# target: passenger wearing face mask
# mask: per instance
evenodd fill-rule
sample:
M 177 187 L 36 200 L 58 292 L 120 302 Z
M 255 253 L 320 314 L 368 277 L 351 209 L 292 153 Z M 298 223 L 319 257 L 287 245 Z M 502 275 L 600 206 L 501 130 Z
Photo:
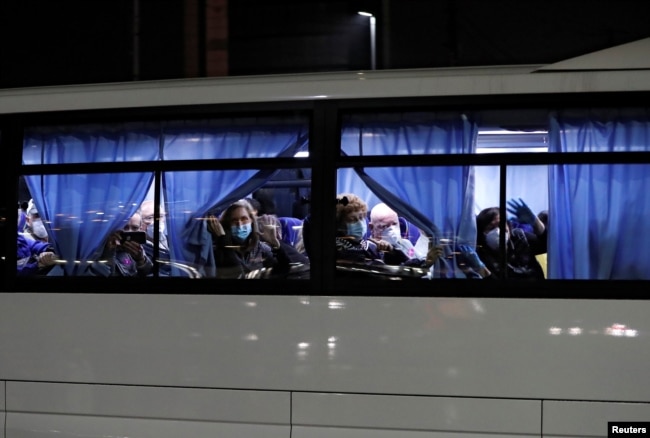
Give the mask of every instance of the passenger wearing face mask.
M 146 244 L 143 245 L 146 255 L 152 260 L 154 260 L 154 232 L 155 222 L 154 200 L 146 200 L 140 205 L 139 214 L 142 219 L 140 229 L 146 233 Z M 163 205 L 161 205 L 159 212 L 160 217 L 158 221 L 159 230 L 158 237 L 158 258 L 155 260 L 162 261 L 159 264 L 159 276 L 171 276 L 170 251 L 168 245 L 166 234 L 166 213 Z
M 240 200 L 230 205 L 223 213 L 218 220 L 213 216 L 208 217 L 208 230 L 212 235 L 215 260 L 218 278 L 245 278 L 246 274 L 262 268 L 271 268 L 279 264 L 271 246 L 261 240 L 257 219 L 250 203 L 245 200 Z
M 397 213 L 384 203 L 381 203 L 376 205 L 371 209 L 369 227 L 371 238 L 375 241 L 383 241 L 389 243 L 393 249 L 384 253 L 384 262 L 390 265 L 420 265 L 425 259 L 425 255 L 418 252 L 415 248 L 411 241 L 402 237 Z
M 378 235 L 373 235 L 372 230 L 370 237 L 366 237 L 368 227 L 366 223 L 367 211 L 367 204 L 354 194 L 346 193 L 337 196 L 336 209 L 337 235 L 336 239 L 337 263 L 341 264 L 347 262 L 360 263 L 368 265 L 389 265 L 412 266 L 427 268 L 432 266 L 442 253 L 442 247 L 433 247 L 426 256 L 422 257 L 413 250 L 412 253 L 408 250 L 406 242 L 400 242 L 398 225 L 396 229 L 388 227 L 380 228 L 376 223 L 371 227 Z M 393 235 L 395 230 L 398 235 Z M 410 252 L 413 257 L 409 257 Z
M 443 250 L 442 246 L 433 247 L 425 254 L 420 253 L 409 239 L 402 237 L 398 214 L 385 204 L 381 203 L 374 206 L 370 213 L 369 227 L 371 234 L 371 239 L 389 243 L 392 248 L 384 252 L 384 262 L 389 265 L 396 265 L 426 268 L 431 267 L 434 261 L 443 256 Z M 462 245 L 458 248 L 459 254 L 459 261 L 463 261 L 462 270 L 467 278 L 485 278 L 491 274 L 480 261 L 477 255 L 471 247 L 466 245 Z
M 371 265 L 375 264 L 384 265 L 383 252 L 392 250 L 392 246 L 387 242 L 374 240 L 366 238 L 367 228 L 367 205 L 362 199 L 352 193 L 346 193 L 337 195 L 336 204 L 336 220 L 337 232 L 336 241 L 337 263 L 353 262 Z
M 482 210 L 477 216 L 476 220 L 477 228 L 477 253 L 482 261 L 492 273 L 494 278 L 545 279 L 544 272 L 535 255 L 547 253 L 546 228 L 541 221 L 522 200 L 509 200 L 508 205 L 508 211 L 515 215 L 517 224 L 528 224 L 528 228 L 514 227 L 514 222 L 506 221 L 505 232 L 506 271 L 501 268 L 500 233 L 500 212 L 498 207 L 493 207 Z
M 30 200 L 27 207 L 25 219 L 25 229 L 22 234 L 25 238 L 44 242 L 48 242 L 49 240 L 47 231 L 32 198 Z

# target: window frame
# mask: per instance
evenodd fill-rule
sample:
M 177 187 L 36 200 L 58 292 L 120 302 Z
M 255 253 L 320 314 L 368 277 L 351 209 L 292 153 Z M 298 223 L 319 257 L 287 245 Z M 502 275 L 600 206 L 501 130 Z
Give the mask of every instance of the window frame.
M 151 171 L 157 174 L 167 171 L 257 168 L 312 168 L 312 243 L 319 250 L 312 256 L 310 280 L 236 280 L 208 279 L 192 280 L 177 278 L 112 279 L 108 282 L 82 277 L 54 277 L 19 279 L 13 270 L 17 245 L 9 233 L 10 226 L 4 231 L 6 256 L 4 288 L 8 291 L 23 292 L 114 293 L 215 294 L 402 296 L 456 296 L 494 298 L 584 298 L 627 299 L 646 298 L 641 292 L 650 282 L 642 280 L 547 280 L 522 283 L 515 280 L 474 281 L 466 280 L 403 281 L 398 288 L 393 281 L 369 279 L 342 279 L 335 276 L 333 239 L 336 231 L 333 219 L 332 199 L 336 196 L 336 170 L 341 167 L 424 166 L 488 165 L 501 167 L 500 205 L 505 206 L 505 167 L 511 165 L 650 163 L 650 152 L 560 153 L 507 153 L 394 156 L 340 156 L 341 119 L 345 113 L 473 110 L 553 109 L 595 107 L 607 108 L 646 106 L 650 96 L 649 92 L 581 93 L 397 98 L 342 99 L 238 104 L 227 104 L 53 112 L 44 113 L 0 115 L 1 142 L 10 163 L 7 191 L 1 195 L 9 226 L 14 221 L 9 206 L 16 206 L 19 175 L 74 173 Z M 309 158 L 156 161 L 139 163 L 85 163 L 46 165 L 22 165 L 22 133 L 27 126 L 44 125 L 174 120 L 192 118 L 244 117 L 296 113 L 307 114 L 310 121 Z M 616 290 L 616 296 L 602 296 L 600 292 Z

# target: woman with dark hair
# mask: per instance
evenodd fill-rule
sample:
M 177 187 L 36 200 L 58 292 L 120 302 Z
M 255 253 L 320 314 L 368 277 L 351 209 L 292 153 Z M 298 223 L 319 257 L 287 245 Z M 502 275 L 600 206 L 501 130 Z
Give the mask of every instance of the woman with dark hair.
M 547 247 L 545 226 L 532 212 L 523 201 L 510 200 L 508 211 L 515 214 L 518 223 L 528 224 L 533 232 L 520 227 L 514 227 L 510 221 L 506 222 L 505 231 L 506 271 L 501 268 L 500 233 L 500 211 L 498 207 L 491 207 L 483 210 L 476 216 L 477 232 L 477 254 L 492 273 L 492 277 L 503 278 L 545 279 L 544 272 L 535 255 L 545 253 Z
M 211 233 L 213 238 L 213 246 L 218 278 L 243 278 L 250 272 L 264 268 L 272 268 L 278 263 L 271 246 L 261 240 L 257 220 L 250 203 L 245 200 L 240 200 L 230 205 L 221 215 L 218 221 L 213 215 L 208 221 L 208 229 Z

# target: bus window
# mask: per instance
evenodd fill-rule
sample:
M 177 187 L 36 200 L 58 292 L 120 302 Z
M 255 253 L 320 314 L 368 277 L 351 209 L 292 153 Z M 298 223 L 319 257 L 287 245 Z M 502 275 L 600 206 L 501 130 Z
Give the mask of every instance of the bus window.
M 310 181 L 300 177 L 306 173 L 298 169 L 267 170 L 253 169 L 240 170 L 163 172 L 166 204 L 167 237 L 170 247 L 170 267 L 161 271 L 173 276 L 186 275 L 188 269 L 196 270 L 196 276 L 212 278 L 288 278 L 301 279 L 308 278 L 309 260 L 301 246 L 303 217 L 299 208 L 305 195 L 310 189 Z
M 31 241 L 35 240 L 49 243 L 56 256 L 55 266 L 45 272 L 49 275 L 65 275 L 70 276 L 95 275 L 114 262 L 107 258 L 120 250 L 122 243 L 116 233 L 122 231 L 137 232 L 140 223 L 135 224 L 132 218 L 137 212 L 140 202 L 144 197 L 153 178 L 153 174 L 149 172 L 133 173 L 66 174 L 60 175 L 30 175 L 23 177 L 29 192 L 21 191 L 21 201 L 27 201 L 26 220 L 19 232 Z M 123 264 L 128 265 L 128 272 L 134 275 L 147 275 L 140 269 L 130 269 L 145 262 L 144 254 L 133 242 L 125 245 L 133 250 L 123 254 Z M 140 242 L 144 233 L 138 233 L 137 237 Z
M 162 277 L 213 278 L 281 278 L 304 279 L 309 277 L 309 260 L 301 246 L 303 213 L 311 187 L 305 169 L 243 169 L 217 171 L 163 171 L 160 184 L 153 184 L 153 173 L 76 174 L 24 176 L 27 188 L 19 196 L 29 202 L 24 225 L 18 231 L 31 242 L 37 240 L 46 241 L 56 255 L 55 266 L 37 270 L 37 275 Z M 242 223 L 236 223 L 230 206 L 240 203 L 245 211 L 235 211 Z M 160 192 L 158 209 L 154 203 L 156 186 Z
M 338 170 L 337 178 L 338 192 L 336 203 L 336 240 L 337 270 L 342 275 L 372 273 L 384 278 L 482 278 L 486 274 L 476 256 L 476 232 L 474 215 L 473 180 L 473 169 L 468 166 L 427 167 L 399 167 L 343 168 Z M 497 178 L 494 191 L 499 191 Z

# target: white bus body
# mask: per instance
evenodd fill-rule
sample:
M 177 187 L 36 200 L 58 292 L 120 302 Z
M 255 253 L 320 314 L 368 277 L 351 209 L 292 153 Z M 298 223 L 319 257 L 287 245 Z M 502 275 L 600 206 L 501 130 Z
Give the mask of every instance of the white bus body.
M 548 437 L 607 436 L 608 422 L 650 421 L 650 302 L 646 299 L 597 299 L 594 291 L 587 291 L 589 299 L 580 298 L 582 284 L 576 283 L 570 298 L 536 297 L 455 296 L 453 291 L 432 291 L 430 296 L 413 296 L 396 282 L 393 295 L 334 290 L 263 294 L 248 291 L 247 281 L 192 294 L 183 289 L 164 294 L 138 289 L 98 293 L 93 289 L 49 292 L 45 281 L 41 292 L 4 291 L 0 298 L 0 438 L 145 437 L 289 437 L 293 438 L 346 437 Z M 41 120 L 60 112 L 115 109 L 144 110 L 163 107 L 280 102 L 321 102 L 392 98 L 455 98 L 530 95 L 628 94 L 650 92 L 650 70 L 536 72 L 540 65 L 491 68 L 354 72 L 263 77 L 202 79 L 0 90 L 0 114 L 7 119 L 38 113 Z

